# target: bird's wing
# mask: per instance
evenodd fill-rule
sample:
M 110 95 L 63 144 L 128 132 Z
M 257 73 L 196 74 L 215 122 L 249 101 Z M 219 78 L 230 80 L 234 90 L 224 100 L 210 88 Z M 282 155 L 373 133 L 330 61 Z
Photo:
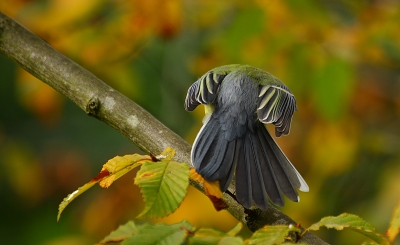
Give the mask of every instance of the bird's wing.
M 188 111 L 192 111 L 200 104 L 212 104 L 217 96 L 220 86 L 227 73 L 223 72 L 222 73 L 217 71 L 211 70 L 204 75 L 198 80 L 192 84 L 188 91 L 185 102 L 185 109 Z
M 295 110 L 297 110 L 295 97 L 287 87 L 283 85 L 260 85 L 259 96 L 257 111 L 258 118 L 263 124 L 272 123 L 275 125 L 275 135 L 279 138 L 282 134 L 286 135 L 289 134 L 291 122 L 292 117 Z

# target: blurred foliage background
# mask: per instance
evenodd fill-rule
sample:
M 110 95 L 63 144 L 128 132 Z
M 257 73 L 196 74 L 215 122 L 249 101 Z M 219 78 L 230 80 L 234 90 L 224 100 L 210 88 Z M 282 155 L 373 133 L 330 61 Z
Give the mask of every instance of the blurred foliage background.
M 278 142 L 309 184 L 310 193 L 301 193 L 301 203 L 288 202 L 282 210 L 304 226 L 308 226 L 326 215 L 337 215 L 343 212 L 354 213 L 375 225 L 380 232 L 385 232 L 393 209 L 400 199 L 400 2 L 395 0 L 329 1 L 286 1 L 138 0 L 89 0 L 85 1 L 47 0 L 1 0 L 0 10 L 16 20 L 65 55 L 89 70 L 110 85 L 141 105 L 161 121 L 191 143 L 200 127 L 203 112 L 200 108 L 193 113 L 184 112 L 183 104 L 187 88 L 205 72 L 217 66 L 234 63 L 250 64 L 268 71 L 284 81 L 296 96 L 298 109 L 294 116 L 291 133 L 288 137 L 278 138 Z M 20 68 L 4 56 L 0 56 L 0 237 L 4 244 L 86 244 L 98 241 L 119 225 L 135 217 L 143 207 L 139 191 L 133 184 L 134 173 L 122 179 L 106 190 L 96 188 L 73 202 L 64 213 L 60 222 L 56 223 L 57 207 L 63 198 L 91 179 L 112 156 L 138 152 L 137 148 L 111 128 L 90 117 L 61 95 Z M 227 231 L 238 222 L 225 211 L 217 213 L 206 197 L 191 188 L 185 202 L 175 214 L 159 221 L 173 223 L 185 218 L 197 226 L 208 226 Z M 348 232 L 324 231 L 316 234 L 332 244 L 355 244 L 365 240 L 361 236 Z

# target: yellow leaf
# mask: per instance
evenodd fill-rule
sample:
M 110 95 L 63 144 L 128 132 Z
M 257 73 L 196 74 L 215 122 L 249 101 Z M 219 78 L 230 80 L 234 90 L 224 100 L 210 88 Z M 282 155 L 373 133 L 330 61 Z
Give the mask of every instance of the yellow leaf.
M 106 163 L 103 166 L 102 171 L 106 170 L 111 174 L 115 173 L 125 168 L 131 166 L 133 162 L 134 163 L 141 161 L 152 161 L 151 157 L 150 157 L 146 155 L 132 154 L 133 155 L 117 156 L 111 159 Z
M 81 187 L 80 186 L 77 190 L 70 194 L 65 198 L 63 200 L 60 204 L 57 218 L 57 222 L 60 218 L 61 214 L 63 211 L 68 205 L 70 203 L 76 198 L 84 192 L 96 184 L 96 182 L 91 182 L 87 183 Z
M 100 181 L 99 185 L 103 188 L 107 188 L 116 180 L 115 175 L 112 175 Z
M 176 153 L 176 151 L 170 147 L 167 147 L 161 154 L 156 157 L 158 160 L 171 161 L 175 155 Z
M 146 155 L 132 154 L 133 155 L 118 156 L 111 159 L 105 164 L 103 166 L 99 174 L 90 181 L 63 199 L 59 206 L 59 210 L 57 218 L 58 221 L 63 211 L 74 199 L 93 186 L 98 182 L 102 188 L 107 188 L 116 180 L 121 177 L 134 168 L 144 163 L 153 159 L 151 157 Z
M 113 182 L 121 177 L 130 171 L 134 168 L 147 161 L 152 161 L 151 157 L 146 155 L 132 154 L 133 155 L 117 156 L 109 160 L 103 167 L 98 176 L 91 180 L 94 181 L 100 181 L 99 185 L 104 188 L 108 188 Z
M 396 208 L 392 216 L 391 223 L 390 221 L 390 226 L 386 234 L 391 242 L 394 243 L 395 240 L 400 231 L 400 202 L 399 204 Z

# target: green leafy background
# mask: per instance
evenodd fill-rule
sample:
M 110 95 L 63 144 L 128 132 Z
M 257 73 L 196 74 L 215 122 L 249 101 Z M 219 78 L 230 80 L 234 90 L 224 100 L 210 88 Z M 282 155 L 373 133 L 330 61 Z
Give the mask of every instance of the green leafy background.
M 171 0 L 73 1 L 55 0 L 21 1 L 1 0 L 0 10 L 14 19 L 45 40 L 58 50 L 92 72 L 113 87 L 137 102 L 185 139 L 192 143 L 201 125 L 203 111 L 199 109 L 192 113 L 185 112 L 183 106 L 186 90 L 197 78 L 213 67 L 233 63 L 249 64 L 267 70 L 285 82 L 296 96 L 299 110 L 294 116 L 291 134 L 277 141 L 302 174 L 310 186 L 310 192 L 301 194 L 301 203 L 287 202 L 282 210 L 306 227 L 328 215 L 337 215 L 344 212 L 356 214 L 372 224 L 382 233 L 386 230 L 393 210 L 400 198 L 400 68 L 400 3 L 396 1 L 253 1 Z M 86 244 L 98 241 L 122 224 L 137 216 L 143 208 L 140 192 L 133 184 L 134 173 L 119 180 L 107 190 L 95 189 L 75 201 L 63 215 L 63 219 L 56 225 L 57 207 L 63 198 L 95 175 L 106 161 L 116 155 L 130 154 L 138 151 L 131 143 L 111 128 L 91 118 L 64 97 L 28 74 L 7 58 L 0 55 L 0 231 L 0 236 L 4 244 Z M 177 212 L 167 218 L 156 220 L 168 223 L 180 222 L 184 217 L 196 227 L 207 226 L 224 231 L 230 230 L 237 222 L 225 211 L 217 213 L 207 198 L 189 187 L 189 194 Z M 360 244 L 364 239 L 361 235 L 324 229 L 316 233 L 331 244 Z

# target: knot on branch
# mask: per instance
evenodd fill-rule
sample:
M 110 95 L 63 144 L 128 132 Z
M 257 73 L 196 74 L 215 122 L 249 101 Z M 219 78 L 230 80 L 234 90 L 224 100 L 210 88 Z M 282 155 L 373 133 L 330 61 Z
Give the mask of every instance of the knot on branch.
M 87 114 L 92 116 L 96 116 L 100 108 L 100 100 L 96 97 L 94 97 L 90 99 L 86 106 L 86 110 L 85 110 Z
M 263 227 L 258 224 L 257 225 L 257 220 L 260 214 L 261 214 L 261 210 L 259 209 L 248 209 L 244 208 L 245 218 L 247 225 L 250 230 L 254 232 L 260 228 Z

